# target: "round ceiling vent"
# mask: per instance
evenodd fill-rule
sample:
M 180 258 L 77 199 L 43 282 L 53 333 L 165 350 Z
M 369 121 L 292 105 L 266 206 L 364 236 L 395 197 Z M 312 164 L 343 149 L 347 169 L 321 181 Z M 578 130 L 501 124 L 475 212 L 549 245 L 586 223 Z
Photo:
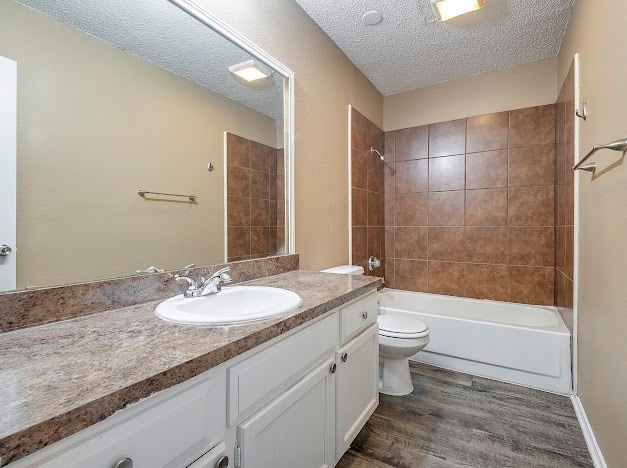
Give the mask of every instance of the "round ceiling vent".
M 379 11 L 373 10 L 366 12 L 362 17 L 364 24 L 369 26 L 379 24 L 382 20 L 383 19 L 382 15 Z

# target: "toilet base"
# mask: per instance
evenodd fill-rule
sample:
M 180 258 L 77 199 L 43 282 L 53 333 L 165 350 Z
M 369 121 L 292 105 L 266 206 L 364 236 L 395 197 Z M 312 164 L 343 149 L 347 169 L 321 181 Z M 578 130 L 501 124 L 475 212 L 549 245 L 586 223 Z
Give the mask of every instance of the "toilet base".
M 412 393 L 414 388 L 411 379 L 409 367 L 409 362 L 407 358 L 401 358 L 397 359 L 380 357 L 380 369 L 379 392 L 387 395 L 396 396 L 403 396 Z

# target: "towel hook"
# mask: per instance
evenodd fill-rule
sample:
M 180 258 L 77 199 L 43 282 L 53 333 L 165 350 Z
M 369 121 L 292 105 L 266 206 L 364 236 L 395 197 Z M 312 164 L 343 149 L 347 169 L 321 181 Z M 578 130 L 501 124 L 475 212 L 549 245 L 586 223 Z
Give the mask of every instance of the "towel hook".
M 582 109 L 580 113 L 579 109 L 575 109 L 575 115 L 580 118 L 586 121 L 588 116 L 588 106 L 586 101 L 584 101 L 582 105 Z

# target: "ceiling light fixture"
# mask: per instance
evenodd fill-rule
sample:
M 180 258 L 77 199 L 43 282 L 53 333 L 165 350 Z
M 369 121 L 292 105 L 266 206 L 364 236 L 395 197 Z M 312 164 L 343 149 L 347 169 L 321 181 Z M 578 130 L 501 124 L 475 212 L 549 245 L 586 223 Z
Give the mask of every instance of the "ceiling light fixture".
M 249 82 L 265 78 L 271 75 L 271 73 L 267 68 L 253 60 L 248 60 L 243 62 L 233 65 L 229 67 L 229 71 L 234 74 Z
M 481 9 L 485 4 L 485 0 L 431 0 L 432 6 L 437 16 L 440 21 L 446 21 L 457 16 Z

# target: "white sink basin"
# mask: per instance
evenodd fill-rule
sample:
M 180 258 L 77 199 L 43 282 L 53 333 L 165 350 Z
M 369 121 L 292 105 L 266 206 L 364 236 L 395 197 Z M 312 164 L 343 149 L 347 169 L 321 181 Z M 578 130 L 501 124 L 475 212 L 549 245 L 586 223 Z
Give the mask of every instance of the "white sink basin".
M 184 298 L 182 294 L 169 299 L 158 305 L 155 312 L 158 317 L 166 321 L 179 324 L 194 325 L 220 325 L 241 323 L 268 318 L 295 310 L 300 305 L 302 301 L 299 295 L 291 291 L 278 288 L 255 286 L 234 286 L 221 289 L 220 293 L 193 298 Z

